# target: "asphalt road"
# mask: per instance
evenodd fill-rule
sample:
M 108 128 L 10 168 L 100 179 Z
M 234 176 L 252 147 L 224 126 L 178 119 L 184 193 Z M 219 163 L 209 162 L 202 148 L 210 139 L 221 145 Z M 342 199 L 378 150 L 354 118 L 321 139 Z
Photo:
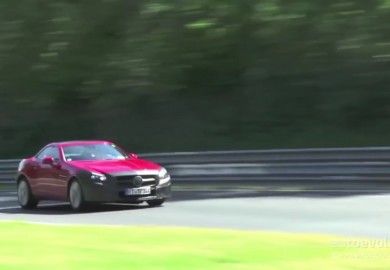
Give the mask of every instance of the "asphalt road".
M 114 225 L 142 225 L 181 226 L 254 230 L 265 230 L 306 233 L 326 233 L 350 236 L 359 236 L 389 239 L 390 235 L 390 194 L 368 193 L 348 191 L 340 192 L 285 192 L 236 190 L 210 191 L 192 190 L 188 191 L 174 191 L 172 200 L 157 208 L 150 208 L 145 205 L 128 205 L 114 204 L 104 205 L 79 213 L 72 212 L 68 204 L 61 204 L 46 206 L 41 204 L 38 209 L 30 211 L 21 210 L 17 205 L 14 193 L 0 193 L 0 221 L 9 220 L 25 220 L 33 222 L 38 222 L 60 224 L 91 224 Z

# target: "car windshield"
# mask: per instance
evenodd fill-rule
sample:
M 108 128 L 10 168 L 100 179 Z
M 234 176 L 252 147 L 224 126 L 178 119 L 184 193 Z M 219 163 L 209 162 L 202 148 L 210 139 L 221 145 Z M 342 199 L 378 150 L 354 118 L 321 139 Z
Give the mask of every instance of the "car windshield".
M 93 160 L 112 160 L 125 159 L 129 157 L 119 149 L 113 145 L 107 144 L 84 144 L 80 145 L 64 146 L 63 148 L 64 156 L 66 161 L 72 161 Z

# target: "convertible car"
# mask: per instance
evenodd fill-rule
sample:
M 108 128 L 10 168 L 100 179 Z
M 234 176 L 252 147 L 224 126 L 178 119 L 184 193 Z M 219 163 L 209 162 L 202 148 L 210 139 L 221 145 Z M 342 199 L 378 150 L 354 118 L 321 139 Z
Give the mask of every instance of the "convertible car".
M 69 142 L 59 142 L 51 143 L 43 147 L 35 156 L 24 159 L 20 162 L 16 178 L 18 202 L 23 209 L 31 209 L 37 207 L 39 201 L 45 200 L 70 202 L 71 207 L 77 211 L 83 209 L 87 204 L 96 203 L 109 203 L 113 202 L 140 203 L 146 202 L 151 206 L 161 206 L 171 195 L 171 179 L 166 169 L 155 163 L 139 158 L 136 154 L 126 152 L 120 147 L 109 141 L 71 141 Z

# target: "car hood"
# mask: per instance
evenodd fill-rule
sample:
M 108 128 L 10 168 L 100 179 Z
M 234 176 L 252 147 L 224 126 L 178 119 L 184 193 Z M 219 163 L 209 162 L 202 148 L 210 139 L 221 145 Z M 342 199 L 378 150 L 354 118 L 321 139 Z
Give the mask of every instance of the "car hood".
M 124 160 L 110 160 L 88 161 L 74 161 L 68 162 L 71 164 L 80 168 L 87 170 L 92 171 L 109 174 L 111 173 L 128 171 L 151 170 L 158 170 L 162 167 L 159 165 L 149 161 L 141 159 L 128 159 Z

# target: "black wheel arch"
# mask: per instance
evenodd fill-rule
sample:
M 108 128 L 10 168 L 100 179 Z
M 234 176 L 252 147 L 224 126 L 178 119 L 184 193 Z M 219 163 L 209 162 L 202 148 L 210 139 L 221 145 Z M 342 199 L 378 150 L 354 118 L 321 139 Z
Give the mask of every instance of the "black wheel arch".
M 23 173 L 21 173 L 17 175 L 16 180 L 16 184 L 18 185 L 22 179 L 26 179 L 28 183 L 29 184 L 30 184 L 29 181 L 28 177 Z
M 73 182 L 75 181 L 79 181 L 79 179 L 75 176 L 71 176 L 69 179 L 67 187 L 67 196 L 69 196 L 70 187 Z
M 74 181 L 78 181 L 81 186 L 83 187 L 83 180 L 84 180 L 90 177 L 91 173 L 88 171 L 83 169 L 79 169 L 69 177 L 67 189 L 68 194 L 69 196 L 69 190 L 72 182 Z

